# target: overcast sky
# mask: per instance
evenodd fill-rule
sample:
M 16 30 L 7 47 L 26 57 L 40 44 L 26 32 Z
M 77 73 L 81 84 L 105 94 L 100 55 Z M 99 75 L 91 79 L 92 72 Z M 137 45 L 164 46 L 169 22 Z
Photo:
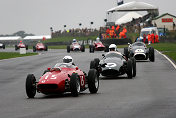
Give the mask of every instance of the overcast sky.
M 0 34 L 11 34 L 20 30 L 23 30 L 28 33 L 32 33 L 36 35 L 50 34 L 50 27 L 52 26 L 54 30 L 62 30 L 64 29 L 63 25 L 67 25 L 67 29 L 71 28 L 75 28 L 79 27 L 79 23 L 82 23 L 82 27 L 90 27 L 90 23 L 92 20 L 95 24 L 91 27 L 97 28 L 103 25 L 104 25 L 104 20 L 106 17 L 106 11 L 111 8 L 116 6 L 116 0 L 0 0 L 0 15 L 1 13 L 0 22 Z M 166 13 L 170 13 L 171 14 L 176 15 L 176 0 L 136 0 L 136 1 L 140 1 L 155 5 L 159 8 L 160 14 Z M 124 0 L 125 3 L 128 2 L 134 1 L 135 0 Z

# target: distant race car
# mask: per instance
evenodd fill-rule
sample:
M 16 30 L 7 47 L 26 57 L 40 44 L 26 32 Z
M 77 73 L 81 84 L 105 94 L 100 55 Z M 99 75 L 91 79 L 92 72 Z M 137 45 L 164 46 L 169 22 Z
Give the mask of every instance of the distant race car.
M 102 74 L 101 75 L 103 76 L 110 77 L 116 77 L 122 75 L 127 74 L 128 78 L 131 79 L 136 76 L 136 62 L 134 58 L 128 59 L 128 61 L 126 57 L 125 57 L 120 53 L 115 51 L 113 52 L 111 51 L 104 55 L 103 53 L 102 57 L 103 56 L 102 60 L 99 60 L 99 58 L 96 58 L 90 62 L 90 69 L 94 68 L 98 71 L 98 75 Z
M 45 50 L 43 51 L 48 51 L 48 46 L 43 44 L 44 43 L 37 43 L 36 46 L 33 46 L 33 52 L 40 51 Z
M 0 44 L 0 48 L 5 49 L 5 44 L 1 43 Z
M 78 51 L 85 52 L 85 46 L 83 45 L 81 45 L 77 42 L 73 42 L 72 44 L 67 46 L 67 53 L 70 53 L 70 51 Z
M 94 44 L 89 46 L 89 51 L 90 53 L 94 53 L 94 51 L 103 51 L 108 52 L 109 50 L 108 45 L 105 45 L 105 47 L 101 41 L 96 42 L 98 41 L 94 42 Z
M 124 48 L 124 52 L 125 56 L 131 58 L 129 57 L 133 57 L 137 60 L 147 60 L 149 58 L 150 61 L 153 62 L 155 61 L 155 57 L 154 48 L 152 47 L 147 48 L 145 44 L 142 42 L 136 42 L 132 44 L 129 44 L 129 47 Z
M 97 75 L 97 71 L 94 69 L 90 69 L 87 77 L 87 74 L 79 69 L 78 67 L 73 65 L 69 63 L 57 63 L 54 68 L 48 68 L 48 69 L 44 71 L 44 73 L 40 78 L 38 82 L 36 82 L 36 79 L 34 75 L 33 74 L 29 74 L 26 79 L 26 93 L 29 98 L 34 98 L 35 94 L 36 96 L 36 91 L 40 93 L 47 94 L 59 94 L 67 92 L 71 92 L 72 96 L 78 96 L 80 92 L 86 90 L 88 87 L 91 94 L 92 93 L 97 93 L 99 86 L 99 79 Z
M 15 50 L 17 50 L 21 48 L 26 48 L 27 51 L 28 49 L 28 45 L 27 45 L 22 42 L 21 42 L 17 45 L 15 45 Z

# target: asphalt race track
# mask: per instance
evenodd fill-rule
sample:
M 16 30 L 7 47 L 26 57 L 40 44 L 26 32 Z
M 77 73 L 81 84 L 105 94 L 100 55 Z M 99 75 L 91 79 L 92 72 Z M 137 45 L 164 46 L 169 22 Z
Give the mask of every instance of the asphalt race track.
M 69 94 L 61 95 L 47 96 L 37 92 L 35 99 L 28 99 L 25 92 L 25 81 L 27 74 L 32 73 L 38 78 L 42 75 L 43 71 L 48 67 L 54 66 L 57 62 L 61 62 L 63 57 L 66 55 L 71 55 L 73 58 L 76 65 L 87 73 L 89 69 L 89 64 L 92 59 L 97 57 L 101 58 L 102 52 L 89 53 L 88 49 L 85 53 L 77 52 L 71 52 L 70 54 L 66 53 L 66 50 L 50 50 L 47 52 L 41 52 L 40 55 L 27 57 L 23 57 L 5 60 L 0 60 L 0 118 L 176 118 L 176 71 L 172 65 L 161 55 L 155 51 L 156 58 L 156 62 L 143 61 L 137 62 L 137 76 L 133 79 L 127 79 L 126 76 L 127 75 L 116 78 L 101 78 L 100 82 L 100 86 L 98 94 L 90 94 L 88 90 L 82 93 L 81 93 L 79 97 L 73 97 Z

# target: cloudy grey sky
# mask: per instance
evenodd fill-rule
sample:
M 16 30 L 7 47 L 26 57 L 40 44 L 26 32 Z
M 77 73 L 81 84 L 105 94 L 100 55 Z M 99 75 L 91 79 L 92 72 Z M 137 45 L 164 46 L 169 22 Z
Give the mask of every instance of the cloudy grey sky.
M 95 24 L 91 27 L 97 28 L 103 25 L 104 25 L 104 20 L 106 17 L 106 10 L 116 6 L 116 0 L 0 0 L 0 12 L 1 16 L 0 21 L 0 34 L 11 34 L 17 31 L 22 30 L 26 31 L 28 33 L 33 33 L 37 35 L 50 34 L 50 29 L 48 29 L 52 26 L 54 30 L 60 30 L 58 29 L 64 30 L 63 25 L 67 25 L 67 29 L 70 28 L 74 28 L 79 27 L 78 23 L 82 22 L 82 27 L 90 27 L 90 23 L 92 20 Z M 159 7 L 160 14 L 165 13 L 169 13 L 175 15 L 176 15 L 176 1 L 174 0 L 135 0 L 137 1 L 141 1 L 149 3 Z M 127 2 L 135 1 L 133 0 L 124 0 L 125 4 Z

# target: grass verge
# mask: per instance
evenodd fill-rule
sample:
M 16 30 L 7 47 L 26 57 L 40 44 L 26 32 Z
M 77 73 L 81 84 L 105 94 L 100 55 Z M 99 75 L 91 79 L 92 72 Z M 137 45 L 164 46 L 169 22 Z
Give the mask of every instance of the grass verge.
M 36 55 L 39 53 L 30 53 L 24 54 L 20 54 L 16 52 L 0 52 L 0 60 L 5 59 L 13 58 L 20 57 L 29 56 Z
M 155 43 L 157 44 L 152 44 L 151 46 L 160 51 L 164 54 L 171 58 L 176 62 L 176 43 Z

